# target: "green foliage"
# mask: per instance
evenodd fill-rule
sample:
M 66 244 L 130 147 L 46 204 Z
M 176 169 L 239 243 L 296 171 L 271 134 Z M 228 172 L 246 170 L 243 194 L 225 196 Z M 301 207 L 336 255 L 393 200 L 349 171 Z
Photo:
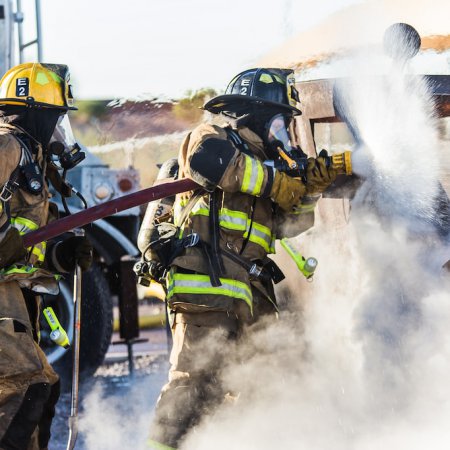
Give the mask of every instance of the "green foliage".
M 76 117 L 100 118 L 107 113 L 107 107 L 108 103 L 112 100 L 76 100 L 76 107 L 79 109 L 72 114 Z
M 105 134 L 102 130 L 101 123 L 107 116 L 109 112 L 109 108 L 106 107 L 111 100 L 77 100 L 75 106 L 79 109 L 76 111 L 70 111 L 70 119 L 74 133 L 78 141 L 88 146 L 95 145 L 100 145 L 105 143 Z
M 187 91 L 186 96 L 178 101 L 173 107 L 173 112 L 176 118 L 180 119 L 189 123 L 190 124 L 194 124 L 198 122 L 202 119 L 203 111 L 204 110 L 200 109 L 207 100 L 217 95 L 216 91 L 211 88 L 203 88 L 196 91 Z

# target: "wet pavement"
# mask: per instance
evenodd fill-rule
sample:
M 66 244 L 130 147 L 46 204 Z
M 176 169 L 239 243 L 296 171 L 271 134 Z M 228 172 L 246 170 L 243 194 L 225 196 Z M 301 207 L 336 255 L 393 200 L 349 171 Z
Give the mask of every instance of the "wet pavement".
M 134 344 L 133 349 L 134 373 L 130 378 L 125 345 L 111 345 L 104 363 L 96 372 L 94 376 L 83 382 L 80 391 L 79 432 L 76 446 L 76 450 L 110 450 L 121 448 L 142 448 L 141 443 L 145 441 L 145 436 L 159 392 L 167 377 L 168 363 L 167 341 L 165 329 L 141 330 L 141 338 L 149 339 L 147 342 Z M 63 392 L 57 406 L 57 413 L 52 426 L 52 438 L 48 450 L 61 450 L 66 449 L 68 437 L 68 418 L 70 414 L 71 392 Z M 135 443 L 136 444 L 124 447 L 119 442 Z M 117 437 L 111 443 L 114 433 L 118 433 Z M 118 340 L 118 336 L 114 336 L 113 341 Z M 125 436 L 128 432 L 130 437 Z

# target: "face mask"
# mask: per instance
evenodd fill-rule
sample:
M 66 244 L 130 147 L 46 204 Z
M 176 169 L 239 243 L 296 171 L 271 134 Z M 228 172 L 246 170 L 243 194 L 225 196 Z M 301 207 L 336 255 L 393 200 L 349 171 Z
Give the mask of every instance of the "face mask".
M 267 142 L 271 148 L 275 150 L 279 147 L 283 150 L 290 152 L 293 148 L 289 132 L 289 125 L 292 118 L 289 118 L 282 114 L 276 114 L 270 121 L 267 127 Z
M 75 140 L 68 116 L 65 114 L 59 118 L 49 144 L 49 152 L 58 160 L 60 165 L 63 169 L 68 170 L 79 164 L 85 157 L 85 153 L 81 149 L 79 145 Z

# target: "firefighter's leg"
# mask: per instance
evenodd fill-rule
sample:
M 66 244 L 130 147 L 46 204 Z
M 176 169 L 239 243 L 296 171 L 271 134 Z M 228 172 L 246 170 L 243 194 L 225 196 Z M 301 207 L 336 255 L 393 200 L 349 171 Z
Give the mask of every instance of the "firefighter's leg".
M 60 383 L 59 380 L 51 386 L 49 398 L 44 405 L 40 420 L 32 435 L 28 444 L 27 450 L 47 450 L 51 435 L 50 431 L 52 420 L 55 414 L 56 404 L 59 398 L 60 390 Z
M 175 314 L 173 346 L 170 359 L 171 367 L 169 374 L 169 382 L 163 387 L 157 405 L 151 432 L 152 441 L 172 447 L 176 447 L 190 428 L 198 423 L 202 416 L 209 414 L 223 400 L 224 392 L 219 381 L 216 377 L 221 366 L 221 362 L 226 360 L 227 341 L 234 338 L 237 326 L 236 321 L 231 319 L 224 313 L 212 313 L 194 314 Z
M 1 351 L 0 366 L 0 448 L 5 450 L 14 449 L 29 449 L 31 438 L 42 417 L 51 394 L 52 386 L 58 379 L 46 360 L 45 356 L 33 339 L 32 326 L 21 290 L 16 282 L 0 283 L 0 344 Z

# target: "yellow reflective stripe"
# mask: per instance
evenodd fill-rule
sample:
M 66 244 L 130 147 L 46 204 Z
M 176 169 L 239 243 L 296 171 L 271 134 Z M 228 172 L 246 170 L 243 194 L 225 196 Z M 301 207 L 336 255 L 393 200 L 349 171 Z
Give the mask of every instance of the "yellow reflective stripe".
M 253 222 L 250 234 L 249 241 L 259 245 L 268 253 L 275 253 L 274 242 L 274 237 L 271 232 L 269 228 L 259 223 Z M 248 231 L 242 236 L 246 239 L 249 236 Z M 250 222 L 247 226 L 250 227 Z
M 245 231 L 246 227 L 247 227 L 248 217 L 246 213 L 240 211 L 236 211 L 225 208 L 222 208 L 219 213 L 220 225 L 225 228 L 233 230 L 241 231 Z
M 22 266 L 13 265 L 6 268 L 0 270 L 0 274 L 2 275 L 17 274 L 32 274 L 39 270 L 41 270 L 40 269 L 36 267 L 23 265 L 24 266 Z M 53 276 L 57 282 L 60 280 L 62 276 L 58 274 L 54 274 Z
M 219 212 L 219 223 L 222 228 L 237 231 L 242 231 L 244 239 L 248 237 L 248 228 L 250 228 L 250 220 L 245 212 L 225 208 L 221 208 Z M 271 229 L 261 224 L 253 222 L 249 240 L 250 241 L 261 246 L 268 253 L 275 253 L 275 245 L 274 247 L 275 238 L 272 234 Z M 202 198 L 193 208 L 190 214 L 191 217 L 196 216 L 202 216 L 209 217 L 210 210 Z
M 253 222 L 252 226 L 252 230 L 258 231 L 257 232 L 258 234 L 262 236 L 267 236 L 269 239 L 269 243 L 272 235 L 270 228 L 267 227 L 267 226 L 254 222 Z
M 247 192 L 251 180 L 252 170 L 251 158 L 249 156 L 245 155 L 244 154 L 245 160 L 244 178 L 243 180 L 241 189 L 243 192 Z
M 174 204 L 173 211 L 174 209 L 174 224 L 177 226 L 179 226 L 178 221 L 182 211 L 182 207 L 181 202 L 182 201 L 176 200 Z
M 209 216 L 209 209 L 207 208 L 197 208 L 196 211 L 191 212 L 191 216 L 200 215 L 205 216 Z
M 33 231 L 38 229 L 38 225 L 34 222 L 28 219 L 21 217 L 12 217 L 11 220 L 11 225 L 19 231 L 21 235 L 28 233 L 29 231 Z
M 245 231 L 246 227 L 247 227 L 248 217 L 246 213 L 239 211 L 234 211 L 226 208 L 222 208 L 219 213 L 219 224 L 224 228 L 240 231 Z M 203 207 L 197 207 L 191 212 L 191 216 L 199 215 L 208 217 L 210 212 L 209 208 Z
M 27 274 L 31 274 L 39 270 L 38 268 L 27 266 L 18 267 L 14 265 L 14 266 L 0 270 L 1 275 L 2 274 L 23 274 L 23 273 Z
M 247 155 L 244 155 L 245 159 L 245 163 L 244 176 L 241 188 L 242 192 L 252 195 L 259 195 L 261 191 L 264 177 L 263 167 L 262 163 L 255 159 Z
M 249 238 L 249 241 L 259 245 L 268 253 L 272 252 L 271 251 L 270 246 L 271 245 L 267 243 L 265 239 L 260 237 L 256 235 L 252 232 Z
M 200 198 L 193 207 L 190 213 L 190 216 L 197 215 L 209 216 L 209 208 L 204 199 Z
M 169 273 L 168 280 L 168 291 L 167 298 L 169 299 L 175 294 L 204 294 L 221 295 L 233 298 L 238 298 L 244 300 L 252 312 L 252 294 L 250 289 L 245 283 L 230 279 L 224 278 L 220 278 L 221 286 L 215 287 L 211 285 L 210 277 L 207 275 L 191 274 Z
M 315 203 L 313 204 L 307 204 L 305 205 L 301 204 L 296 206 L 295 209 L 295 214 L 302 214 L 312 212 L 314 211 L 316 205 Z
M 33 247 L 32 248 L 32 254 L 33 254 L 37 257 L 39 262 L 44 262 L 46 249 L 46 242 L 40 242 L 42 243 L 37 244 Z
M 36 223 L 29 219 L 22 217 L 12 217 L 10 220 L 12 226 L 18 230 L 21 235 L 23 235 L 31 231 L 37 230 L 39 227 Z M 34 264 L 36 262 L 43 263 L 45 258 L 46 246 L 46 242 L 42 242 L 37 244 L 32 247 L 28 247 L 29 252 L 31 249 L 31 254 L 35 256 L 38 260 L 32 263 Z

